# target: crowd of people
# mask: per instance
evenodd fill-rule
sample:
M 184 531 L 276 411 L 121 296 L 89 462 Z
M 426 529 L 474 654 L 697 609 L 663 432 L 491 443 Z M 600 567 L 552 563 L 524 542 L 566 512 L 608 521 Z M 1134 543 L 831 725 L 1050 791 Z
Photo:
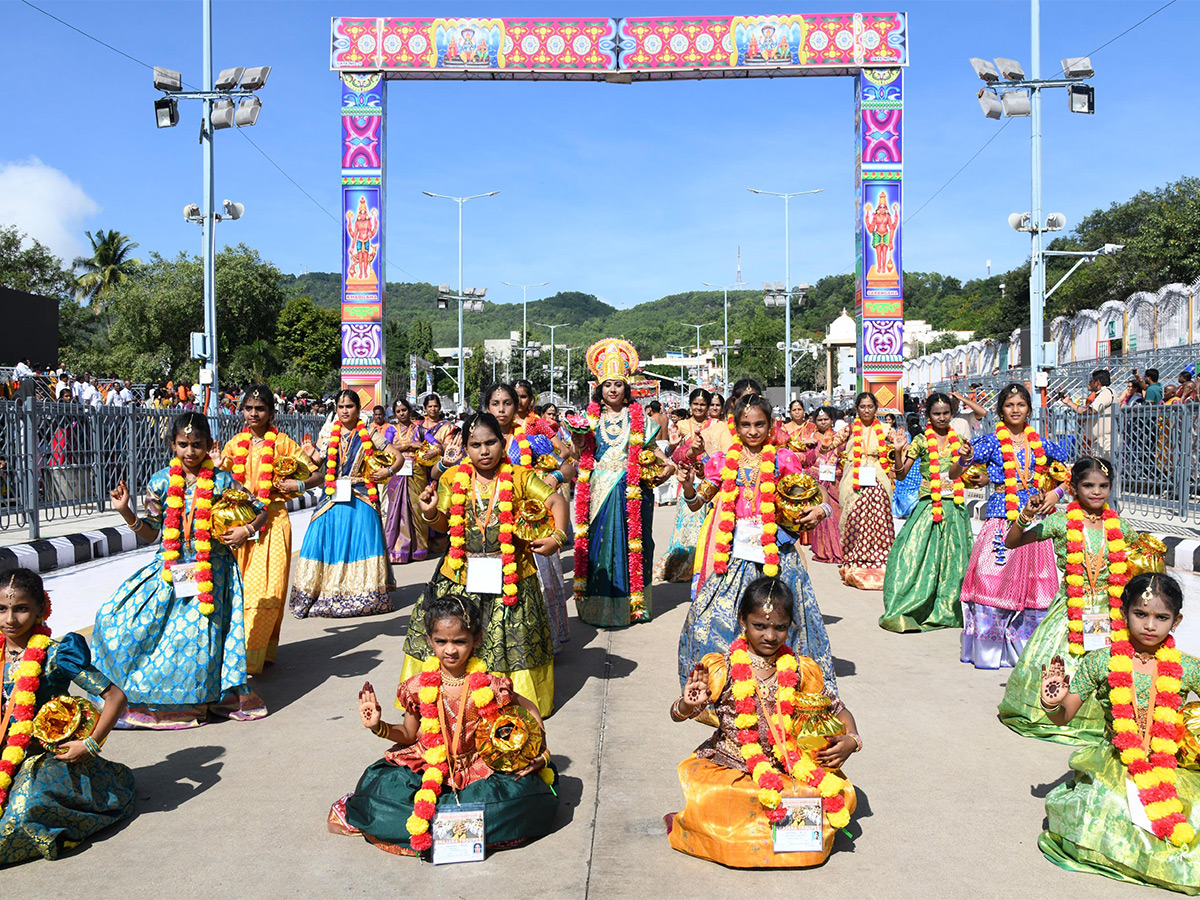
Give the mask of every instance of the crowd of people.
M 1000 720 L 1018 734 L 1076 746 L 1070 778 L 1051 790 L 1039 847 L 1059 867 L 1200 894 L 1200 844 L 1188 819 L 1200 795 L 1196 714 L 1183 704 L 1200 687 L 1200 661 L 1176 650 L 1171 633 L 1181 620 L 1182 590 L 1169 574 L 1135 572 L 1128 548 L 1136 536 L 1109 505 L 1114 469 L 1101 455 L 1076 458 L 1032 427 L 1030 391 L 1017 382 L 999 392 L 994 432 L 980 428 L 987 410 L 969 397 L 932 393 L 915 419 L 884 416 L 871 392 L 858 394 L 849 417 L 832 407 L 773 409 L 755 379 L 737 381 L 727 398 L 696 388 L 681 411 L 633 402 L 630 381 L 639 364 L 637 349 L 609 338 L 585 354 L 596 386 L 586 410 L 539 407 L 529 382 L 493 385 L 462 422 L 445 418 L 438 395 L 364 411 L 356 391 L 342 390 L 320 435 L 294 438 L 274 429 L 279 399 L 267 385 L 250 386 L 238 400 L 246 428 L 222 447 L 214 444 L 207 418 L 185 411 L 171 426 L 169 464 L 153 477 L 139 516 L 122 484 L 112 502 L 138 537 L 161 542 L 156 558 L 119 588 L 97 613 L 90 649 L 76 634 L 49 641 L 49 603 L 37 575 L 20 569 L 0 591 L 7 703 L 13 708 L 0 779 L 11 800 L 0 818 L 0 864 L 59 852 L 130 814 L 133 786 L 129 770 L 98 755 L 111 728 L 195 728 L 215 716 L 248 722 L 268 715 L 251 679 L 277 659 L 282 615 L 346 618 L 387 613 L 404 565 L 435 558 L 437 568 L 410 612 L 394 723 L 370 683 L 357 694 L 361 724 L 389 746 L 329 812 L 328 828 L 404 856 L 437 852 L 439 813 L 462 802 L 482 804 L 487 848 L 510 848 L 551 832 L 558 800 L 545 720 L 555 711 L 554 664 L 572 637 L 560 553 L 573 541 L 573 595 L 578 619 L 600 629 L 636 626 L 654 618 L 653 582 L 687 582 L 691 600 L 678 642 L 679 693 L 668 715 L 710 725 L 711 735 L 678 768 L 685 807 L 665 816 L 671 848 L 740 869 L 819 866 L 855 812 L 858 795 L 843 769 L 864 744 L 838 683 L 810 565 L 833 564 L 848 587 L 881 593 L 880 627 L 896 634 L 961 627 L 961 661 L 978 669 L 1011 668 Z M 70 679 L 104 705 L 89 735 L 46 744 L 28 726 Z M 322 486 L 294 569 L 286 498 Z M 656 559 L 651 515 L 668 487 L 679 497 L 670 543 Z M 967 487 L 991 485 L 985 523 L 974 536 L 963 500 Z M 897 503 L 907 520 L 896 535 Z

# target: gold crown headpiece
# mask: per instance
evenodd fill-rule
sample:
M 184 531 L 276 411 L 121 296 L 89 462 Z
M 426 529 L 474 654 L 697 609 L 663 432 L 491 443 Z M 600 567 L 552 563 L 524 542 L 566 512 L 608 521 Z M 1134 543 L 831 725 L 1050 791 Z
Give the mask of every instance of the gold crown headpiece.
M 630 343 L 622 339 L 610 338 L 595 343 L 586 351 L 586 360 L 588 367 L 600 384 L 611 379 L 629 382 L 639 363 L 639 358 L 636 348 Z

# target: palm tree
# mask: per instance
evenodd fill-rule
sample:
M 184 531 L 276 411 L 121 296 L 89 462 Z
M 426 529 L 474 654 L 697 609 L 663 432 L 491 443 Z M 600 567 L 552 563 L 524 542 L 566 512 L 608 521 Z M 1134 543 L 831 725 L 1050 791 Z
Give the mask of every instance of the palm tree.
M 139 245 L 118 231 L 98 229 L 94 236 L 90 231 L 85 233 L 92 245 L 93 255 L 89 258 L 78 257 L 74 260 L 73 268 L 82 273 L 76 277 L 76 285 L 81 299 L 89 299 L 94 314 L 99 315 L 103 313 L 107 296 L 115 286 L 128 276 L 134 274 L 141 264 L 141 260 L 130 256 L 131 251 Z

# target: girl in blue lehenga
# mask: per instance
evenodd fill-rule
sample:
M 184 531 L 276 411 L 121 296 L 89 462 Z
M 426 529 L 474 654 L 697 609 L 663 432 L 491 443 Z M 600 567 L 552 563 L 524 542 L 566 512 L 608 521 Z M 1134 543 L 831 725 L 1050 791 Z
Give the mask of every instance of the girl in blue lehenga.
M 39 575 L 22 567 L 6 575 L 0 595 L 0 631 L 3 635 L 3 691 L 8 743 L 32 726 L 11 720 L 7 705 L 13 700 L 17 681 L 31 642 L 48 640 L 34 692 L 34 719 L 48 701 L 66 694 L 72 681 L 84 691 L 103 698 L 104 705 L 90 737 L 61 741 L 52 752 L 32 737 L 17 764 L 5 798 L 0 801 L 0 867 L 38 858 L 57 859 L 61 853 L 133 813 L 134 778 L 127 766 L 101 758 L 99 750 L 125 705 L 125 694 L 92 666 L 88 647 L 82 635 L 71 632 L 58 641 L 49 640 L 49 628 L 42 624 L 50 614 L 50 603 Z
M 737 612 L 741 598 L 750 583 L 764 574 L 764 563 L 742 557 L 734 546 L 723 575 L 716 571 L 720 500 L 712 505 L 701 530 L 693 597 L 679 640 L 678 669 L 682 685 L 707 653 L 725 654 L 741 629 Z M 779 579 L 790 587 L 796 598 L 787 642 L 798 655 L 809 657 L 820 666 L 826 685 L 836 692 L 836 681 L 827 633 L 801 551 L 796 548 L 794 536 L 777 523 L 776 540 L 779 550 Z M 762 454 L 771 433 L 771 406 L 765 398 L 753 394 L 743 397 L 734 408 L 735 429 L 738 452 L 737 489 L 734 514 L 738 524 L 749 523 L 761 531 L 763 519 L 762 506 L 773 494 L 760 490 Z M 704 483 L 697 488 L 690 472 L 685 474 L 682 500 L 697 508 L 717 497 L 727 454 L 718 452 L 705 464 Z M 775 470 L 777 477 L 805 471 L 800 457 L 784 447 L 776 450 Z M 817 524 L 832 512 L 827 503 L 809 510 L 801 521 L 807 528 Z M 748 551 L 762 546 L 760 536 L 747 542 Z
M 198 597 L 187 595 L 182 567 L 196 561 L 195 519 L 198 487 L 211 478 L 214 506 L 226 490 L 247 494 L 226 470 L 213 470 L 209 456 L 213 443 L 207 418 L 191 411 L 175 418 L 170 435 L 174 464 L 181 466 L 184 496 L 177 536 L 181 544 L 169 581 L 164 580 L 164 548 L 160 548 L 151 562 L 128 578 L 96 614 L 93 636 L 96 669 L 124 690 L 130 702 L 120 726 L 168 729 L 203 726 L 209 712 L 239 720 L 259 719 L 268 713 L 261 700 L 247 688 L 242 578 L 229 546 L 240 546 L 267 521 L 267 509 L 253 496 L 245 500 L 257 513 L 250 525 L 234 527 L 211 543 L 213 612 L 203 615 Z M 123 481 L 111 494 L 114 507 L 137 536 L 151 542 L 174 527 L 167 523 L 171 467 L 156 472 L 148 482 L 144 516 L 137 518 L 131 510 L 129 493 Z
M 585 419 L 569 421 L 577 453 L 582 461 L 576 500 L 575 602 L 582 621 L 601 627 L 619 627 L 651 620 L 651 584 L 653 492 L 645 485 L 662 483 L 674 473 L 674 466 L 655 448 L 658 426 L 633 402 L 629 378 L 639 363 L 636 348 L 622 339 L 607 339 L 592 345 L 586 353 L 587 363 L 598 383 Z M 638 443 L 662 466 L 661 474 L 652 482 L 643 482 L 637 517 L 629 513 L 627 477 L 631 442 Z M 631 539 L 630 530 L 635 521 L 641 528 Z M 630 564 L 640 552 L 642 565 Z
M 403 456 L 398 453 L 392 467 L 375 468 L 367 465 L 367 450 L 360 435 L 366 431 L 360 423 L 361 402 L 356 391 L 345 389 L 336 396 L 336 419 L 326 424 L 318 440 L 318 456 L 322 463 L 304 485 L 311 488 L 324 480 L 333 432 L 339 431 L 334 466 L 343 492 L 327 490 L 315 508 L 304 538 L 293 579 L 290 607 L 295 617 L 351 617 L 392 611 L 387 589 L 389 569 L 385 540 L 379 510 L 369 497 L 368 480 L 379 485 L 387 482 L 403 464 Z M 373 450 L 382 450 L 389 445 L 381 433 L 369 438 Z
M 904 478 L 895 482 L 891 503 L 893 517 L 907 519 L 912 513 L 917 504 L 921 480 L 920 466 L 912 466 Z M 919 426 L 919 418 L 914 415 L 908 418 L 908 433 L 910 440 L 922 431 Z

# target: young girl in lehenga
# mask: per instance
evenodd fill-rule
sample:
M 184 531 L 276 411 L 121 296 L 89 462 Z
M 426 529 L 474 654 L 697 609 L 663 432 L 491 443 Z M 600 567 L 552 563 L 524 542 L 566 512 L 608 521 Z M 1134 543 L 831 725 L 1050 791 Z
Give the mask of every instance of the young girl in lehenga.
M 879 620 L 880 628 L 899 633 L 962 626 L 960 598 L 961 587 L 971 549 L 971 525 L 965 506 L 960 458 L 970 456 L 970 445 L 950 428 L 951 412 L 950 398 L 941 392 L 929 395 L 925 407 L 928 424 L 924 434 L 916 436 L 895 467 L 898 478 L 914 467 L 920 474 L 918 501 L 888 554 L 883 589 L 884 611 Z
M 800 460 L 791 450 L 777 449 L 767 441 L 772 428 L 769 401 L 753 393 L 742 398 L 734 408 L 737 435 L 727 455 L 719 453 L 708 460 L 704 483 L 697 488 L 689 474 L 683 482 L 683 501 L 697 507 L 713 501 L 701 532 L 693 598 L 679 639 L 678 668 L 681 683 L 685 683 L 696 664 L 709 653 L 725 653 L 738 632 L 737 604 L 749 584 L 763 574 L 778 578 L 799 598 L 787 639 L 799 653 L 816 660 L 830 689 L 837 689 L 828 638 L 805 563 L 792 534 L 776 522 L 775 485 L 782 476 L 802 471 Z M 811 508 L 800 522 L 810 526 L 829 514 L 828 505 Z
M 145 513 L 139 518 L 131 511 L 129 491 L 123 481 L 111 494 L 114 507 L 134 534 L 147 542 L 162 537 L 162 545 L 152 561 L 128 578 L 96 613 L 92 642 L 97 670 L 124 690 L 130 704 L 121 720 L 122 726 L 161 729 L 191 728 L 205 724 L 210 713 L 238 720 L 260 719 L 268 713 L 261 700 L 247 686 L 242 579 L 230 549 L 244 543 L 246 530 L 259 531 L 267 520 L 267 511 L 255 496 L 247 501 L 257 514 L 248 527 L 233 528 L 214 541 L 210 529 L 212 510 L 226 491 L 243 491 L 228 472 L 216 469 L 209 455 L 214 446 L 206 417 L 190 411 L 173 420 L 170 437 L 174 459 L 148 480 Z
M 1001 721 L 1017 733 L 1066 744 L 1095 744 L 1103 736 L 1104 714 L 1097 701 L 1087 698 L 1068 725 L 1059 725 L 1047 718 L 1038 701 L 1042 671 L 1052 658 L 1067 656 L 1066 674 L 1071 677 L 1087 652 L 1109 646 L 1109 598 L 1120 597 L 1129 574 L 1124 547 L 1137 536 L 1108 505 L 1113 476 L 1110 462 L 1094 457 L 1084 457 L 1072 467 L 1070 485 L 1074 499 L 1064 512 L 1056 512 L 1034 526 L 1032 510 L 1042 503 L 1041 493 L 1034 493 L 1005 536 L 1008 550 L 1050 540 L 1063 578 L 1044 619 L 1029 638 L 1008 680 L 999 711 Z
M 1008 551 L 1004 544 L 1005 531 L 1038 488 L 1037 479 L 1048 470 L 1049 462 L 1067 460 L 1061 446 L 1040 436 L 1028 423 L 1032 397 L 1023 384 L 1011 383 L 997 397 L 997 412 L 1000 418 L 995 435 L 985 435 L 974 442 L 970 464 L 986 464 L 994 490 L 987 500 L 985 523 L 975 538 L 962 590 L 964 622 L 961 661 L 986 669 L 1014 666 L 1027 640 L 1044 617 L 1059 585 L 1052 547 L 1041 542 Z M 1051 512 L 1063 493 L 1058 488 L 1031 510 L 1035 515 Z
M 388 548 L 390 563 L 401 564 L 424 560 L 429 554 L 429 530 L 419 518 L 416 501 L 429 479 L 429 468 L 417 464 L 416 456 L 427 439 L 423 425 L 413 421 L 412 407 L 401 397 L 395 404 L 396 421 L 391 442 L 394 450 L 400 455 L 399 468 L 394 476 L 388 481 L 385 493 L 387 502 L 384 523 L 385 544 Z
M 333 833 L 362 836 L 380 848 L 401 855 L 416 855 L 432 848 L 430 826 L 438 808 L 454 809 L 458 804 L 483 804 L 486 845 L 491 850 L 517 846 L 551 832 L 558 802 L 552 787 L 555 777 L 536 704 L 516 690 L 508 676 L 492 671 L 475 653 L 483 641 L 483 617 L 471 596 L 442 595 L 430 600 L 420 612 L 432 652 L 418 673 L 401 681 L 394 706 L 405 711 L 400 725 L 383 722 L 382 709 L 369 682 L 358 695 L 362 725 L 394 746 L 364 771 L 354 792 L 335 802 L 327 821 Z M 510 753 L 498 759 L 488 739 L 498 715 L 511 719 L 514 706 L 528 713 L 520 720 L 531 736 L 522 756 Z
M 705 506 L 693 509 L 685 502 L 680 500 L 669 546 L 655 565 L 654 580 L 664 582 L 685 582 L 693 580 L 695 555 L 700 529 L 705 517 Z M 679 438 L 671 454 L 681 484 L 685 478 L 684 470 L 696 466 L 703 467 L 703 431 L 715 423 L 718 428 L 721 422 L 707 418 L 712 395 L 709 391 L 697 387 L 689 396 L 690 417 L 678 423 Z M 699 455 L 693 453 L 694 448 L 701 450 Z
M 804 439 L 806 448 L 804 458 L 807 473 L 822 486 L 831 513 L 811 530 L 810 544 L 814 561 L 840 565 L 843 560 L 840 526 L 841 512 L 838 485 L 841 474 L 840 449 L 848 438 L 850 433 L 849 428 L 839 432 L 832 427 L 838 415 L 837 411 L 828 406 L 822 406 L 813 414 L 814 434 Z
M 1105 739 L 1077 749 L 1070 758 L 1073 779 L 1053 789 L 1046 800 L 1047 827 L 1037 841 L 1048 860 L 1066 870 L 1104 875 L 1122 881 L 1152 885 L 1187 894 L 1200 894 L 1200 843 L 1193 824 L 1200 793 L 1197 753 L 1200 749 L 1196 703 L 1183 705 L 1191 693 L 1200 693 L 1200 659 L 1177 650 L 1172 633 L 1182 621 L 1182 591 L 1176 579 L 1162 574 L 1144 574 L 1131 579 L 1120 596 L 1110 595 L 1111 647 L 1086 653 L 1073 678 L 1065 673 L 1062 658 L 1054 657 L 1041 678 L 1040 703 L 1049 721 L 1065 726 L 1092 695 L 1100 703 L 1106 722 Z
M 670 846 L 687 854 L 737 868 L 807 867 L 823 864 L 832 850 L 836 830 L 845 826 L 856 807 L 855 789 L 840 771 L 850 754 L 862 748 L 853 716 L 822 677 L 821 667 L 804 655 L 796 655 L 786 642 L 793 618 L 794 596 L 779 579 L 764 576 L 751 582 L 739 602 L 737 614 L 741 633 L 726 652 L 707 654 L 689 671 L 682 695 L 671 707 L 672 721 L 691 720 L 707 710 L 714 714 L 718 730 L 677 768 L 685 799 L 684 811 L 666 816 Z M 777 853 L 773 847 L 774 824 L 785 824 L 787 797 L 821 798 L 821 850 Z M 825 728 L 797 728 L 798 718 L 816 710 Z
M 863 590 L 881 590 L 884 582 L 884 568 L 894 541 L 891 495 L 893 489 L 891 457 L 894 451 L 899 456 L 907 446 L 903 429 L 890 429 L 876 418 L 878 403 L 873 393 L 861 392 L 855 399 L 856 418 L 851 428 L 847 462 L 839 488 L 843 550 L 843 562 L 839 570 L 844 584 Z
M 0 579 L 0 642 L 3 672 L 3 758 L 0 767 L 0 867 L 40 857 L 53 860 L 77 844 L 132 814 L 135 791 L 133 774 L 126 766 L 100 757 L 102 745 L 125 706 L 125 694 L 92 666 L 88 646 L 81 634 L 69 633 L 54 641 L 45 622 L 51 611 L 49 597 L 38 574 L 20 567 Z M 84 691 L 105 701 L 91 733 L 79 738 L 77 733 L 48 748 L 39 740 L 64 737 L 43 732 L 37 717 L 49 702 L 59 704 L 72 682 Z
M 490 670 L 511 678 L 518 692 L 534 701 L 542 715 L 549 715 L 554 707 L 553 651 L 550 627 L 532 555 L 558 553 L 565 542 L 566 503 L 528 467 L 514 466 L 506 460 L 502 427 L 491 413 L 478 413 L 464 425 L 468 461 L 450 468 L 435 485 L 429 484 L 417 502 L 424 521 L 449 531 L 452 545 L 413 610 L 405 642 L 404 679 L 416 675 L 432 654 L 424 617 L 426 605 L 443 596 L 469 596 L 482 610 L 483 641 L 478 654 Z M 544 503 L 556 528 L 552 534 L 527 543 L 514 535 L 514 512 L 526 499 Z M 484 573 L 486 563 L 495 563 L 503 574 L 490 584 L 477 585 L 473 572 Z

